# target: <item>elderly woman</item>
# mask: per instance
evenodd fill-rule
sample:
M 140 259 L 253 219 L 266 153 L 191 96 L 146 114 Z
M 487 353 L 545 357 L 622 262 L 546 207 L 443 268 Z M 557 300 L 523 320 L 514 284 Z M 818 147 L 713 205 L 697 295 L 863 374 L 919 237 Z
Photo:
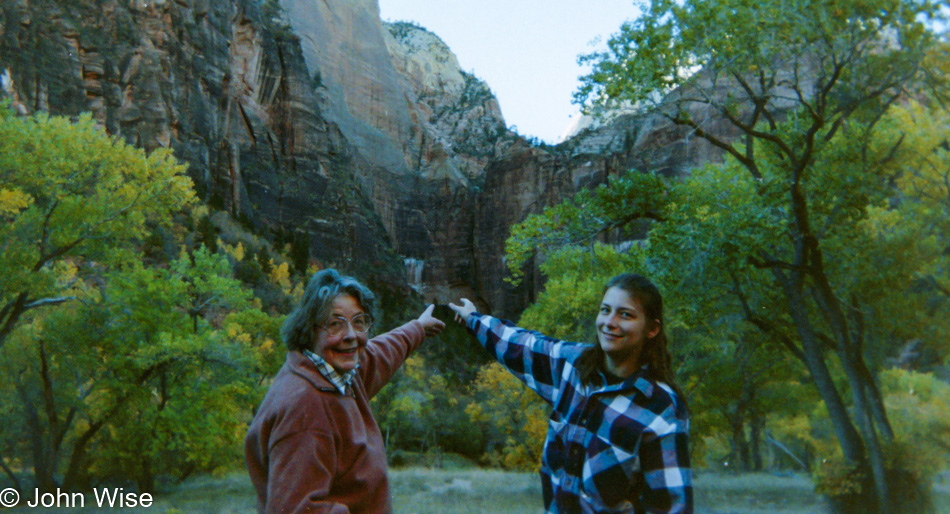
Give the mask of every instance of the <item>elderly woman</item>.
M 285 363 L 277 375 L 249 428 L 245 445 L 246 463 L 257 494 L 259 511 L 271 513 L 308 512 L 344 513 L 351 512 L 387 512 L 391 510 L 385 451 L 379 428 L 370 409 L 369 400 L 385 385 L 408 356 L 426 337 L 440 333 L 445 324 L 433 317 L 431 304 L 417 319 L 368 341 L 375 301 L 373 293 L 355 279 L 328 269 L 315 274 L 308 284 L 300 304 L 282 326 L 282 337 L 289 351 Z

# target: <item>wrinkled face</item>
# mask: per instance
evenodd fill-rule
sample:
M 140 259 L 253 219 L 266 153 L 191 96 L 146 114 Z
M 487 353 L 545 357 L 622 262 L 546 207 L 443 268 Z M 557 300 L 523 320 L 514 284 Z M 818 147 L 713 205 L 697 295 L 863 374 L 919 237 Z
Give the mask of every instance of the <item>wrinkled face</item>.
M 618 287 L 612 287 L 605 292 L 596 322 L 598 334 L 598 342 L 609 358 L 614 362 L 636 364 L 645 341 L 659 332 L 659 320 L 647 320 L 639 301 Z
M 360 355 L 367 342 L 367 334 L 355 332 L 350 324 L 346 324 L 346 328 L 340 335 L 330 336 L 325 328 L 319 326 L 315 330 L 315 340 L 313 352 L 320 356 L 337 371 L 342 373 L 356 368 L 359 361 Z M 365 314 L 362 308 L 355 298 L 347 294 L 340 294 L 331 303 L 330 318 L 340 317 L 350 320 L 355 316 Z

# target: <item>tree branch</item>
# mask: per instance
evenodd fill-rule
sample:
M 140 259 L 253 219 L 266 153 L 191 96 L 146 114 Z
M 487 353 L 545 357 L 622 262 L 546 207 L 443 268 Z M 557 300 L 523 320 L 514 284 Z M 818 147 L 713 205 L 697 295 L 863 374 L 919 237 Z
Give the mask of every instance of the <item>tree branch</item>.
M 794 68 L 794 76 L 795 78 L 792 84 L 792 89 L 796 95 L 796 101 L 805 108 L 814 121 L 820 118 L 816 110 L 806 98 L 801 88 L 801 78 L 799 74 L 800 70 L 800 62 L 796 62 Z
M 837 352 L 839 351 L 839 347 L 835 339 L 828 335 L 822 332 L 815 331 L 816 336 L 820 342 L 822 342 L 827 349 Z
M 807 366 L 804 353 L 801 349 L 796 346 L 792 340 L 783 333 L 772 323 L 756 315 L 751 308 L 747 298 L 742 290 L 737 277 L 734 272 L 730 269 L 730 276 L 733 282 L 733 291 L 739 300 L 747 321 L 755 326 L 768 335 L 776 337 L 782 345 L 786 347 L 790 352 L 794 356 Z
M 752 266 L 758 269 L 775 269 L 800 270 L 801 266 L 796 265 L 783 261 L 767 257 L 762 258 L 764 259 L 758 259 L 752 256 L 748 256 L 748 261 Z
M 52 215 L 58 207 L 60 202 L 59 198 L 56 198 L 51 204 L 43 219 L 41 234 L 39 241 L 40 251 L 40 255 L 43 255 L 46 251 L 49 241 L 49 236 L 50 230 L 49 226 Z
M 88 238 L 86 236 L 82 236 L 68 244 L 63 246 L 48 254 L 42 254 L 31 270 L 33 272 L 38 272 L 50 261 L 64 255 L 83 242 Z
M 54 305 L 67 302 L 67 301 L 76 300 L 76 296 L 63 296 L 65 297 L 47 298 L 43 299 L 34 301 L 28 303 L 24 306 L 24 310 L 28 310 L 31 309 L 45 306 Z
M 106 423 L 110 419 L 121 411 L 131 395 L 127 390 L 102 417 L 94 422 L 90 422 L 86 429 L 77 436 L 73 444 L 73 451 L 63 481 L 63 488 L 68 489 L 73 487 L 84 460 L 87 446 L 95 435 Z M 141 385 L 158 370 L 177 360 L 170 359 L 155 364 L 143 370 L 135 381 L 136 385 Z
M 803 470 L 808 471 L 808 466 L 800 459 L 786 447 L 779 442 L 771 435 L 770 431 L 765 431 L 766 440 L 781 450 L 790 457 L 797 463 L 801 466 Z
M 755 161 L 748 158 L 737 150 L 731 145 L 710 134 L 701 128 L 699 124 L 688 118 L 684 118 L 677 116 L 668 115 L 662 115 L 675 124 L 692 128 L 695 134 L 706 140 L 711 144 L 727 152 L 739 161 L 743 166 L 747 168 L 755 179 L 762 180 L 762 175 Z
M 53 385 L 49 373 L 48 359 L 45 349 L 44 341 L 38 340 L 38 353 L 40 364 L 40 375 L 42 387 L 44 406 L 47 417 L 50 427 L 50 433 L 53 438 L 56 438 L 60 429 L 59 420 L 53 396 Z M 52 449 L 55 453 L 56 448 Z
M 784 141 L 776 135 L 770 133 L 757 130 L 752 126 L 744 123 L 733 113 L 723 106 L 720 112 L 727 120 L 746 134 L 760 140 L 769 142 L 777 146 L 784 155 L 794 161 L 795 157 L 793 149 Z
M 767 84 L 764 71 L 760 71 L 759 78 L 760 87 L 764 90 L 770 91 L 776 86 L 776 76 L 774 73 L 769 79 Z M 772 115 L 770 110 L 764 108 L 763 113 L 769 124 L 770 129 L 774 131 L 777 129 L 777 121 Z

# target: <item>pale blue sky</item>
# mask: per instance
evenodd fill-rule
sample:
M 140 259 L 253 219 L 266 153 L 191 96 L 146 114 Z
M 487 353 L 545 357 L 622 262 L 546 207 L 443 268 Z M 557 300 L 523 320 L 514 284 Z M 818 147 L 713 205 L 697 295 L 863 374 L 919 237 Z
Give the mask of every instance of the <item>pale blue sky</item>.
M 577 55 L 602 48 L 610 35 L 616 33 L 624 21 L 635 18 L 639 11 L 631 0 L 380 0 L 381 18 L 386 21 L 413 21 L 438 35 L 452 50 L 458 58 L 461 68 L 486 81 L 497 97 L 507 124 L 516 126 L 519 133 L 554 143 L 578 112 L 571 98 L 578 85 L 578 77 L 586 72 L 577 63 Z M 599 44 L 591 47 L 591 42 L 599 38 Z

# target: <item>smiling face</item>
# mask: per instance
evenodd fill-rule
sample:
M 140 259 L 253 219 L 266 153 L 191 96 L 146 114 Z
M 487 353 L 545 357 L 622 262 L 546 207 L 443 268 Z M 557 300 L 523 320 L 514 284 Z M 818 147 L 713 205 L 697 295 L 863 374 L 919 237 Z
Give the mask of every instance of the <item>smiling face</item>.
M 637 370 L 641 351 L 646 340 L 657 335 L 660 329 L 659 320 L 648 320 L 639 301 L 624 290 L 618 287 L 611 287 L 605 292 L 596 322 L 599 343 L 606 355 L 606 366 L 608 371 L 618 376 L 625 377 Z
M 336 336 L 330 336 L 325 328 L 321 327 L 315 328 L 313 352 L 320 356 L 337 371 L 342 373 L 355 369 L 359 361 L 360 355 L 367 342 L 367 333 L 356 333 L 348 322 L 344 332 Z M 330 317 L 340 317 L 350 320 L 357 314 L 366 314 L 356 299 L 347 294 L 340 294 L 331 303 Z

